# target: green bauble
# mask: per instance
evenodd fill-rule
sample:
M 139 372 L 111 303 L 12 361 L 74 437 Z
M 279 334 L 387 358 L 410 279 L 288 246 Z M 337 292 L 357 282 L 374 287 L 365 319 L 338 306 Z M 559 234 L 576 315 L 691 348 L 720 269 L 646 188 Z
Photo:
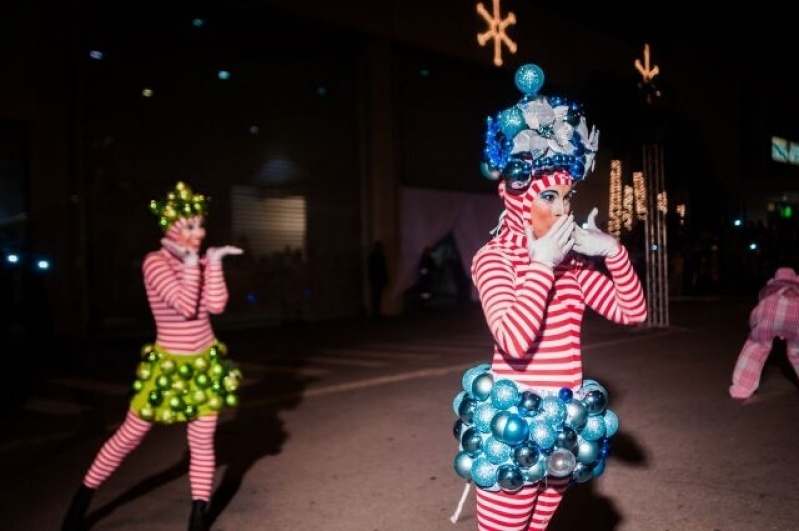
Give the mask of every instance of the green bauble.
M 133 389 L 136 393 L 140 392 L 143 388 L 145 383 L 141 380 L 135 380 L 133 384 Z
M 175 412 L 170 409 L 165 409 L 160 411 L 160 421 L 165 424 L 171 424 L 175 421 L 177 417 Z
M 145 363 L 141 363 L 137 368 L 136 374 L 138 379 L 144 380 L 148 380 L 152 376 L 152 372 L 149 364 Z
M 159 358 L 159 356 L 157 352 L 151 351 L 145 357 L 144 355 L 144 360 L 151 364 L 157 362 Z
M 221 409 L 223 405 L 223 399 L 218 396 L 211 396 L 208 400 L 208 405 L 211 410 L 217 411 Z
M 191 405 L 187 405 L 184 410 L 183 413 L 186 418 L 190 420 L 194 419 L 198 416 L 199 412 L 196 406 Z
M 200 373 L 195 376 L 195 382 L 197 386 L 201 389 L 207 388 L 211 384 L 211 380 L 207 374 L 203 373 Z
M 194 373 L 193 367 L 188 363 L 182 363 L 178 369 L 178 372 L 181 378 L 187 380 L 191 379 Z
M 230 392 L 233 392 L 237 390 L 239 386 L 239 379 L 233 375 L 229 374 L 223 379 L 223 384 L 225 389 Z
M 159 406 L 163 401 L 163 395 L 161 391 L 157 390 L 152 390 L 148 396 L 148 402 L 153 406 Z
M 207 399 L 206 392 L 200 389 L 196 389 L 192 395 L 192 399 L 194 404 L 199 405 L 204 404 Z
M 165 390 L 171 388 L 172 384 L 172 381 L 170 377 L 162 374 L 156 380 L 156 386 L 160 389 Z
M 143 405 L 139 410 L 139 417 L 146 421 L 152 422 L 155 416 L 155 412 L 152 407 L 148 405 Z
M 215 346 L 209 350 L 209 357 L 212 361 L 216 361 L 219 357 L 220 353 L 217 347 Z
M 168 375 L 172 374 L 176 371 L 177 367 L 174 361 L 170 359 L 166 359 L 161 362 L 160 367 L 163 374 Z
M 219 379 L 223 377 L 226 373 L 226 368 L 222 365 L 218 363 L 214 363 L 211 367 L 209 372 L 215 379 Z
M 209 364 L 208 360 L 201 356 L 194 359 L 194 369 L 199 372 L 205 372 L 208 368 Z
M 172 390 L 179 393 L 185 393 L 188 389 L 188 385 L 186 381 L 184 380 L 176 380 L 172 382 Z
M 186 407 L 185 401 L 179 396 L 172 396 L 169 400 L 169 405 L 172 410 L 176 412 L 182 410 Z
M 225 402 L 227 406 L 232 407 L 236 407 L 238 404 L 238 399 L 237 395 L 230 393 L 232 394 L 228 394 L 225 398 Z

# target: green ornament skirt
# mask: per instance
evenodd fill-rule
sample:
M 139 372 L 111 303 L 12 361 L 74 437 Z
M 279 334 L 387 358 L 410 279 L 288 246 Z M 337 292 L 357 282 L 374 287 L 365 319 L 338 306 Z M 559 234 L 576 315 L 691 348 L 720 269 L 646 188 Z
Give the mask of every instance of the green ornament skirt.
M 236 407 L 238 400 L 236 393 L 242 378 L 241 372 L 227 357 L 227 350 L 224 344 L 218 342 L 207 349 L 196 354 L 180 355 L 171 354 L 156 344 L 146 344 L 141 351 L 141 362 L 137 368 L 130 408 L 145 421 L 163 424 L 191 421 L 199 416 L 216 414 L 225 407 Z

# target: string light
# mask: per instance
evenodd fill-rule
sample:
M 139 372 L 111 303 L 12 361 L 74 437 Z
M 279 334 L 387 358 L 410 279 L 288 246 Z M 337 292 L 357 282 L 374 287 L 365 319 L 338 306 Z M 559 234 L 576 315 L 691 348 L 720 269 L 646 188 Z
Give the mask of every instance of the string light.
M 664 191 L 657 194 L 657 207 L 658 211 L 665 214 L 667 212 L 668 204 L 667 197 L 667 193 Z
M 622 189 L 621 174 L 622 168 L 620 160 L 612 160 L 610 172 L 609 205 L 609 210 L 608 233 L 619 240 L 621 233 L 622 209 Z
M 502 44 L 505 44 L 511 53 L 515 54 L 517 47 L 516 43 L 509 38 L 506 33 L 506 28 L 516 23 L 516 19 L 513 12 L 508 12 L 507 16 L 503 19 L 501 15 L 500 0 L 493 0 L 493 13 L 489 14 L 482 3 L 478 3 L 476 7 L 478 13 L 487 23 L 490 28 L 486 31 L 477 35 L 477 39 L 480 46 L 485 46 L 489 40 L 493 40 L 494 46 L 494 65 L 499 66 L 503 65 L 502 56 Z
M 678 204 L 675 209 L 679 217 L 679 223 L 681 226 L 684 225 L 686 214 L 686 205 L 684 204 Z
M 633 225 L 633 204 L 634 200 L 633 187 L 625 184 L 623 191 L 623 198 L 622 203 L 623 207 L 622 212 L 622 220 L 624 229 L 631 232 Z
M 633 188 L 635 205 L 636 219 L 643 222 L 647 217 L 646 185 L 642 172 L 633 172 Z

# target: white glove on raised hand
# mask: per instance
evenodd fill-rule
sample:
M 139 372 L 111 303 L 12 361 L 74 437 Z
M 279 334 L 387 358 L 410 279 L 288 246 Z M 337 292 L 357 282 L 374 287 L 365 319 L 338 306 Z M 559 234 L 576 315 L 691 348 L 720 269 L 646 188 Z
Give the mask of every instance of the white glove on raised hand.
M 555 222 L 547 233 L 539 239 L 536 239 L 532 232 L 530 226 L 525 227 L 528 239 L 528 249 L 531 260 L 539 262 L 553 268 L 562 262 L 574 245 L 573 233 L 574 229 L 574 225 L 573 216 L 562 216 Z
M 206 254 L 206 258 L 210 261 L 221 261 L 225 256 L 230 255 L 239 255 L 243 254 L 243 250 L 241 248 L 229 245 L 219 247 L 211 247 L 207 249 Z
M 183 261 L 184 265 L 193 266 L 197 265 L 199 262 L 198 252 L 189 249 L 168 238 L 163 238 L 161 241 L 162 246 L 168 250 L 174 255 Z
M 587 220 L 587 230 L 576 225 L 574 233 L 574 241 L 575 239 L 574 251 L 581 254 L 594 257 L 596 256 L 611 257 L 619 253 L 619 243 L 616 239 L 600 230 L 597 226 L 595 220 L 598 210 L 595 206 L 589 214 Z

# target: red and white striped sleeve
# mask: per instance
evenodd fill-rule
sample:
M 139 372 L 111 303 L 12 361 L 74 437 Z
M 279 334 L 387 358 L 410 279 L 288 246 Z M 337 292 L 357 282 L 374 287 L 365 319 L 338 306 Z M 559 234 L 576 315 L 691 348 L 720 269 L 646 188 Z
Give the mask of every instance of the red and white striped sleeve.
M 199 308 L 199 300 L 201 284 L 201 271 L 199 265 L 189 266 L 181 264 L 177 269 L 171 266 L 166 256 L 158 252 L 152 252 L 146 257 L 143 266 L 144 281 L 158 297 L 164 303 L 176 311 L 185 318 L 190 319 L 197 315 Z
M 497 347 L 513 358 L 522 358 L 526 356 L 542 327 L 547 300 L 554 283 L 554 274 L 551 268 L 537 262 L 531 262 L 527 256 L 519 256 L 508 250 L 504 253 L 501 247 L 486 246 L 475 255 L 472 265 L 472 277 L 479 294 L 486 320 L 494 338 Z M 516 278 L 524 278 L 520 283 Z
M 644 322 L 647 317 L 647 307 L 641 283 L 631 264 L 627 250 L 620 245 L 620 251 L 616 256 L 605 259 L 605 264 L 612 278 L 590 267 L 584 267 L 578 270 L 577 277 L 587 305 L 609 320 L 622 324 L 635 324 Z
M 205 263 L 205 283 L 203 289 L 203 296 L 205 304 L 209 313 L 214 314 L 221 314 L 225 309 L 229 295 L 224 276 L 222 264 L 222 260 L 207 260 Z

